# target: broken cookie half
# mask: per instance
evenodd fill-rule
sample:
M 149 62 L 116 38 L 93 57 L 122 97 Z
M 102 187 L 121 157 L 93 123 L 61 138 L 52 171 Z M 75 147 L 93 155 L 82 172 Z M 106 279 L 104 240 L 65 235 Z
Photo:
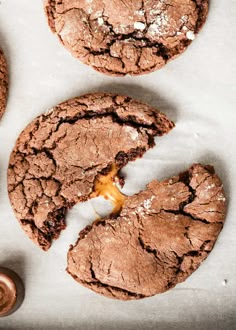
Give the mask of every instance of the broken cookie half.
M 7 100 L 8 86 L 8 73 L 6 60 L 4 54 L 0 48 L 0 120 L 3 115 L 5 111 L 6 107 Z
M 163 182 L 153 181 L 147 186 L 146 190 L 125 199 L 122 209 L 119 215 L 96 221 L 81 232 L 75 246 L 71 246 L 68 256 L 68 273 L 72 275 L 74 279 L 86 287 L 105 296 L 123 300 L 139 299 L 162 293 L 183 281 L 196 270 L 211 251 L 223 226 L 226 210 L 226 201 L 221 181 L 214 171 L 213 167 L 195 164 L 189 170 Z
M 8 174 L 8 188 L 10 200 L 16 216 L 27 235 L 44 250 L 48 250 L 53 240 L 57 239 L 62 229 L 66 228 L 65 219 L 67 210 L 79 203 L 100 195 L 106 197 L 113 196 L 115 203 L 119 199 L 120 206 L 114 211 L 118 213 L 123 203 L 122 195 L 112 191 L 112 185 L 110 185 L 110 195 L 106 190 L 106 184 L 118 175 L 119 171 L 130 161 L 142 156 L 148 149 L 154 146 L 154 137 L 167 133 L 175 126 L 165 115 L 149 106 L 135 101 L 128 97 L 109 94 L 90 94 L 72 99 L 58 105 L 46 113 L 35 119 L 21 134 L 17 141 L 10 158 Z

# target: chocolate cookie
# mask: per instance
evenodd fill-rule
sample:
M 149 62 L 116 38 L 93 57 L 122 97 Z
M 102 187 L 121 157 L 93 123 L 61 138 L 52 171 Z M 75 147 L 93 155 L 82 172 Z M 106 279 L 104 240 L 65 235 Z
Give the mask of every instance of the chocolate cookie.
M 196 164 L 187 171 L 164 182 L 152 181 L 145 190 L 131 197 L 127 197 L 122 210 L 119 216 L 97 221 L 80 233 L 80 237 L 74 247 L 72 246 L 68 254 L 68 271 L 78 282 L 92 290 L 108 297 L 125 300 L 148 297 L 166 291 L 184 280 L 196 270 L 211 251 L 223 226 L 226 210 L 226 202 L 221 180 L 214 172 L 213 167 Z
M 49 248 L 53 240 L 59 236 L 61 230 L 65 228 L 65 218 L 67 210 L 77 203 L 84 201 L 97 195 L 96 187 L 103 196 L 103 183 L 97 182 L 99 176 L 107 174 L 113 178 L 127 162 L 143 155 L 145 151 L 154 146 L 154 136 L 166 134 L 175 125 L 163 114 L 148 106 L 126 97 L 107 94 L 90 94 L 61 103 L 43 115 L 34 120 L 21 134 L 10 157 L 8 176 L 8 188 L 10 200 L 18 220 L 29 237 L 45 251 Z
M 208 9 L 208 0 L 129 0 L 92 0 L 88 1 L 82 0 L 45 0 L 44 4 L 49 26 L 53 32 L 57 34 L 62 43 L 75 57 L 79 58 L 82 62 L 91 66 L 95 69 L 106 74 L 119 76 L 128 74 L 137 75 L 154 71 L 164 66 L 170 59 L 174 59 L 186 49 L 195 37 L 206 20 Z
M 8 89 L 8 79 L 7 66 L 6 62 L 5 57 L 1 49 L 0 50 L 0 120 L 5 110 L 6 106 L 7 95 Z

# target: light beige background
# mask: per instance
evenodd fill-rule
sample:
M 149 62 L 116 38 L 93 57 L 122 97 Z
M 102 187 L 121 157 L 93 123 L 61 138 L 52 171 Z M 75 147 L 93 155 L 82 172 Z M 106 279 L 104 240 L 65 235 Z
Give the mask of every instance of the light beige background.
M 26 298 L 20 310 L 10 317 L 0 319 L 0 329 L 80 329 L 84 330 L 129 329 L 145 330 L 152 329 L 236 329 L 236 218 L 236 155 L 235 151 L 236 127 L 236 0 L 211 0 L 210 14 L 203 30 L 187 52 L 158 72 L 139 77 L 111 78 L 95 72 L 72 57 L 59 43 L 49 30 L 46 23 L 41 0 L 2 0 L 0 6 L 0 44 L 6 53 L 10 69 L 10 95 L 6 114 L 0 124 L 0 265 L 10 267 L 22 275 L 26 288 Z M 178 125 L 170 135 L 157 140 L 157 147 L 147 153 L 143 159 L 128 165 L 125 171 L 127 178 L 125 192 L 130 194 L 144 188 L 145 184 L 153 178 L 161 179 L 183 170 L 194 162 L 212 163 L 224 182 L 229 202 L 229 209 L 225 226 L 212 253 L 200 269 L 185 282 L 167 293 L 137 302 L 122 302 L 110 300 L 99 296 L 77 284 L 64 270 L 66 266 L 66 252 L 70 243 L 75 241 L 79 230 L 92 221 L 94 214 L 91 202 L 76 208 L 70 212 L 68 219 L 69 227 L 48 253 L 40 251 L 24 234 L 15 219 L 7 197 L 6 171 L 10 152 L 19 133 L 33 118 L 55 104 L 68 98 L 92 91 L 107 91 L 127 94 L 158 107 L 169 115 Z

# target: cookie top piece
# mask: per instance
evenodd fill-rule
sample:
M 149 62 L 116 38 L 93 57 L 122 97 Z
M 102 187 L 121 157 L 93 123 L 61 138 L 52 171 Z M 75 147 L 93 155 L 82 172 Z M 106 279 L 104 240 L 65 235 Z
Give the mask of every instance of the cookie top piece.
M 52 31 L 57 34 L 63 45 L 76 57 L 86 64 L 101 72 L 112 75 L 137 75 L 147 73 L 161 68 L 171 59 L 182 53 L 195 37 L 206 20 L 208 9 L 208 0 L 128 0 L 89 0 L 45 0 L 45 8 L 49 25 Z
M 49 248 L 53 239 L 57 238 L 61 230 L 65 228 L 65 217 L 67 209 L 79 202 L 87 200 L 93 192 L 95 181 L 99 175 L 109 171 L 114 164 L 118 171 L 129 161 L 141 156 L 147 150 L 154 145 L 154 136 L 166 134 L 174 125 L 165 115 L 150 107 L 126 97 L 107 94 L 91 94 L 73 99 L 60 104 L 36 119 L 22 132 L 11 155 L 8 174 L 8 189 L 11 203 L 19 222 L 30 238 L 44 250 Z
M 7 95 L 8 89 L 8 77 L 6 60 L 4 55 L 1 49 L 0 50 L 0 120 L 6 108 Z
M 80 237 L 75 246 L 71 248 L 68 254 L 68 272 L 80 283 L 96 292 L 108 297 L 125 300 L 145 298 L 166 291 L 184 280 L 196 270 L 212 249 L 224 223 L 226 208 L 226 202 L 221 180 L 215 173 L 212 167 L 197 164 L 192 166 L 189 170 L 177 176 L 162 182 L 154 181 L 149 184 L 145 190 L 136 195 L 127 198 L 121 213 L 119 217 L 97 221 L 80 233 Z

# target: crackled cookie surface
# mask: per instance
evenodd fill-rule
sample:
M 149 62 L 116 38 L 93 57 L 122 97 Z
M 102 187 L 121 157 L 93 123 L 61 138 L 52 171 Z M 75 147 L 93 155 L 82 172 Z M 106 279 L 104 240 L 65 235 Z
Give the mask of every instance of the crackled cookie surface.
M 173 287 L 178 283 L 183 281 L 196 270 L 212 249 L 225 221 L 226 202 L 221 180 L 214 172 L 213 167 L 196 164 L 187 171 L 177 176 L 162 182 L 154 181 L 149 184 L 145 190 L 133 196 L 127 198 L 119 216 L 101 220 L 96 222 L 82 231 L 76 244 L 72 246 L 68 254 L 68 271 L 78 282 L 92 290 L 108 297 L 125 300 L 145 298 L 165 291 Z
M 0 120 L 6 108 L 7 93 L 8 89 L 8 79 L 7 66 L 6 62 L 5 57 L 1 49 L 0 50 Z
M 158 69 L 165 65 L 169 60 L 174 58 L 183 52 L 195 37 L 206 20 L 208 9 L 208 0 L 128 0 L 61 0 L 45 0 L 44 3 L 49 25 L 52 31 L 57 34 L 61 42 L 73 55 L 100 72 L 113 75 L 137 75 L 150 72 Z
M 53 240 L 59 236 L 61 230 L 65 228 L 65 217 L 67 209 L 78 203 L 94 196 L 94 188 L 99 176 L 115 170 L 114 177 L 127 162 L 143 155 L 144 152 L 154 145 L 154 136 L 166 133 L 175 126 L 165 115 L 148 106 L 126 97 L 107 94 L 91 94 L 70 100 L 58 105 L 32 122 L 21 134 L 11 155 L 8 173 L 8 188 L 10 200 L 18 220 L 29 237 L 45 251 L 49 248 Z

